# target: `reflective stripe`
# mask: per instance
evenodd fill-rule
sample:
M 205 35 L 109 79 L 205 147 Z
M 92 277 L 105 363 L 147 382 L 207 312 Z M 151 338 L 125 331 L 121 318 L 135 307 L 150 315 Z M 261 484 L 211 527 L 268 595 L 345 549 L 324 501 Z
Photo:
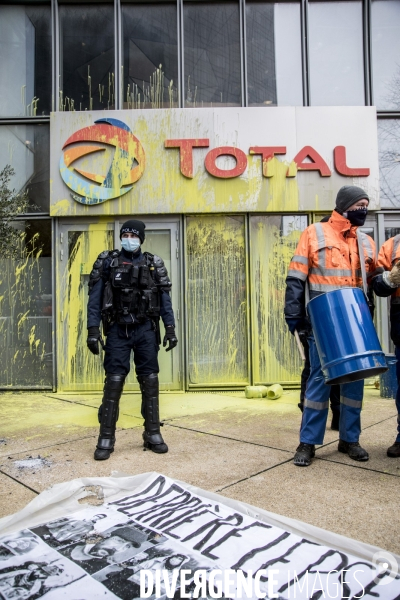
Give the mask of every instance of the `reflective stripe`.
M 367 251 L 367 254 L 369 258 L 374 259 L 374 252 L 369 238 L 368 235 L 360 231 L 360 236 L 362 241 L 363 249 Z
M 294 277 L 304 281 L 307 279 L 307 274 L 304 273 L 298 270 L 290 269 L 289 268 L 287 276 L 290 277 Z
M 318 283 L 313 283 L 313 282 L 309 280 L 309 283 L 310 291 L 316 291 L 323 292 L 334 291 L 338 289 L 341 289 L 343 286 L 339 284 L 335 285 L 330 284 Z
M 317 239 L 319 248 L 322 248 L 326 246 L 325 241 L 325 237 L 323 225 L 319 223 L 314 224 L 314 225 L 316 232 Z
M 329 408 L 329 400 L 325 402 L 318 402 L 309 400 L 305 397 L 304 403 L 304 407 L 311 408 L 317 410 L 324 410 Z
M 314 224 L 318 245 L 318 249 L 321 249 L 326 247 L 325 238 L 323 227 L 321 223 Z M 326 261 L 326 259 L 325 252 L 321 252 L 319 256 L 320 267 L 325 267 Z
M 292 262 L 296 262 L 301 264 L 308 265 L 308 258 L 304 256 L 298 255 L 294 255 L 292 259 Z
M 340 396 L 340 403 L 350 407 L 359 408 L 363 407 L 362 406 L 362 400 L 356 400 L 352 399 L 342 396 Z
M 329 269 L 329 268 L 314 267 L 309 270 L 310 274 L 314 274 L 324 276 L 350 277 L 352 277 L 352 271 L 348 269 L 337 269 L 333 268 Z
M 393 263 L 396 258 L 397 250 L 400 243 L 400 234 L 399 234 L 395 236 L 393 240 L 393 248 L 391 260 L 392 262 Z

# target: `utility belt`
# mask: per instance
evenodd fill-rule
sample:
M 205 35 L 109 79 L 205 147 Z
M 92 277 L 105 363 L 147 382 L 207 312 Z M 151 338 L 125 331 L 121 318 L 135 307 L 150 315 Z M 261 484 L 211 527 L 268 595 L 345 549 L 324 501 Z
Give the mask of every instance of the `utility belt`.
M 137 265 L 122 263 L 120 259 L 116 257 L 110 267 L 110 279 L 106 282 L 103 295 L 102 318 L 104 335 L 108 334 L 110 326 L 115 323 L 123 325 L 144 323 L 149 317 L 157 323 L 160 315 L 160 292 L 151 275 L 151 267 L 145 264 Z

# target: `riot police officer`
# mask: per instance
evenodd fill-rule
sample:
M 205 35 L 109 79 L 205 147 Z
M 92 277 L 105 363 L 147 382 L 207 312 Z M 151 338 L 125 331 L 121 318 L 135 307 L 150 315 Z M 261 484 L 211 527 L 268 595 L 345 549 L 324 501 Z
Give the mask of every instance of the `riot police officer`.
M 145 447 L 157 453 L 164 453 L 169 450 L 160 433 L 159 409 L 158 354 L 160 341 L 159 322 L 161 316 L 165 329 L 163 344 L 167 351 L 172 350 L 177 344 L 174 315 L 170 295 L 171 284 L 164 262 L 159 256 L 140 251 L 145 238 L 145 224 L 141 221 L 132 219 L 125 222 L 120 230 L 121 250 L 105 251 L 99 255 L 90 274 L 87 325 L 88 330 L 87 345 L 92 354 L 99 354 L 99 343 L 103 344 L 99 325 L 102 320 L 104 334 L 108 337 L 105 346 L 104 368 L 106 375 L 102 403 L 99 409 L 100 432 L 94 456 L 95 460 L 106 460 L 114 450 L 116 425 L 118 419 L 119 403 L 126 377 L 130 370 L 130 356 L 132 350 L 138 380 L 142 396 L 141 412 L 144 419 L 143 441 Z

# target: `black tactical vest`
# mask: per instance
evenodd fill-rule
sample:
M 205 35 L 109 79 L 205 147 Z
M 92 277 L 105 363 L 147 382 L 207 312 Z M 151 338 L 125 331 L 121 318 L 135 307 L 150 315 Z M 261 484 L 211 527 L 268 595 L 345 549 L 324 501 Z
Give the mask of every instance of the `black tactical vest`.
M 154 278 L 154 266 L 151 259 L 152 255 L 144 253 L 140 262 L 134 265 L 125 261 L 122 255 L 114 257 L 110 266 L 110 281 L 112 292 L 112 302 L 114 315 L 117 322 L 121 324 L 127 324 L 136 322 L 143 323 L 147 318 L 160 317 L 160 293 Z

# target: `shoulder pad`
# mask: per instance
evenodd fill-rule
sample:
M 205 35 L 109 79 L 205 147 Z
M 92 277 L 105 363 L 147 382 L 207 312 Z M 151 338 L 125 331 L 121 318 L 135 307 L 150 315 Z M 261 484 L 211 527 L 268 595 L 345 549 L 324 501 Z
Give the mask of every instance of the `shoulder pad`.
M 153 255 L 153 261 L 156 268 L 159 268 L 164 266 L 164 262 L 162 258 L 157 255 Z
M 89 288 L 89 292 L 97 282 L 102 278 L 103 274 L 103 264 L 106 259 L 111 256 L 115 256 L 115 253 L 119 254 L 119 251 L 115 250 L 112 251 L 106 250 L 99 254 L 93 266 L 93 268 L 89 276 L 89 283 L 88 281 Z
M 162 258 L 157 255 L 154 255 L 153 260 L 155 271 L 156 281 L 157 279 L 158 283 L 162 290 L 169 291 L 172 285 L 170 279 L 169 279 L 167 270 L 165 266 Z
M 143 254 L 145 258 L 147 264 L 150 265 L 154 263 L 154 255 L 148 252 L 143 252 Z

